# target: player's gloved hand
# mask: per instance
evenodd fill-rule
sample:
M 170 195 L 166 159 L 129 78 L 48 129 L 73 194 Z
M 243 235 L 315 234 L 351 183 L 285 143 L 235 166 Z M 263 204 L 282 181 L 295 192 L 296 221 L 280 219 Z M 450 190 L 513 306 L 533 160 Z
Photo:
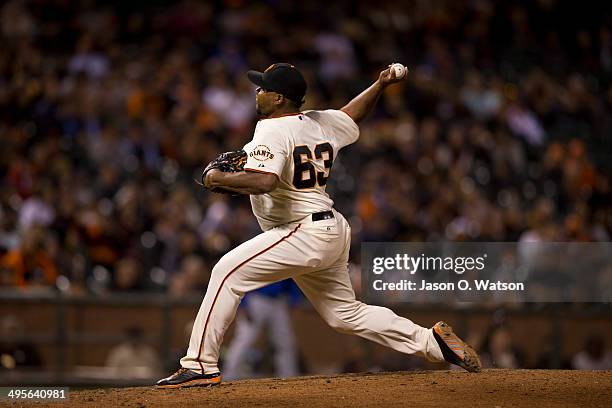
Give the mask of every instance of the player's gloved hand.
M 243 171 L 247 160 L 247 153 L 243 150 L 237 150 L 235 151 L 226 152 L 221 154 L 206 166 L 201 176 L 200 184 L 206 188 L 206 177 L 209 172 L 213 170 L 217 170 L 223 172 L 238 172 Z M 226 194 L 234 194 L 234 193 L 221 187 L 217 187 L 208 190 L 212 192 Z

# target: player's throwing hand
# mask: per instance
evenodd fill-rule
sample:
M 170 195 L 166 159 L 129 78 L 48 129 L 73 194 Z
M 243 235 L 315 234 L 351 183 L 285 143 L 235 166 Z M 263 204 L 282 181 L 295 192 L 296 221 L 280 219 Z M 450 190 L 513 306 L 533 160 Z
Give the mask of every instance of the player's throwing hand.
M 405 80 L 407 76 L 408 69 L 400 64 L 391 64 L 388 68 L 382 71 L 379 76 L 379 80 L 385 87 L 392 84 Z

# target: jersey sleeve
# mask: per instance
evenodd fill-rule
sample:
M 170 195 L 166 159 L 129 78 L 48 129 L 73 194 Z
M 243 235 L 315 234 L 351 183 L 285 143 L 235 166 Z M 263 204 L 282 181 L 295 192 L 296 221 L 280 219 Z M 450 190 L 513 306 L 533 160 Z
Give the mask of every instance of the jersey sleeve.
M 250 171 L 276 174 L 280 179 L 288 156 L 287 140 L 278 127 L 273 126 L 273 122 L 262 120 L 257 124 L 252 141 L 246 144 L 243 148 L 247 154 L 247 161 L 244 167 L 244 171 Z
M 321 111 L 321 116 L 324 122 L 330 129 L 333 136 L 335 137 L 340 148 L 351 144 L 357 141 L 359 137 L 359 127 L 351 117 L 346 113 L 340 110 L 330 110 Z

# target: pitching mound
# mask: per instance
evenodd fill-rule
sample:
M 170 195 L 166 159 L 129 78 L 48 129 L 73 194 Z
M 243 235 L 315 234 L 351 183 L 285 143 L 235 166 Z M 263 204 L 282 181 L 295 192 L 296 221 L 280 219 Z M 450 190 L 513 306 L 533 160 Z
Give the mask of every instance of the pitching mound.
M 609 407 L 612 400 L 612 371 L 592 372 L 539 370 L 486 370 L 478 374 L 450 371 L 404 372 L 367 374 L 354 374 L 335 376 L 300 377 L 288 379 L 264 379 L 226 382 L 217 387 L 161 390 L 153 387 L 75 391 L 70 393 L 70 399 L 66 405 L 72 407 L 158 407 L 165 406 L 198 407 L 208 406 L 217 408 L 253 406 L 314 407 L 346 406 L 357 407 L 373 406 L 458 407 Z M 37 407 L 46 406 L 38 402 Z M 55 407 L 59 404 L 46 404 Z

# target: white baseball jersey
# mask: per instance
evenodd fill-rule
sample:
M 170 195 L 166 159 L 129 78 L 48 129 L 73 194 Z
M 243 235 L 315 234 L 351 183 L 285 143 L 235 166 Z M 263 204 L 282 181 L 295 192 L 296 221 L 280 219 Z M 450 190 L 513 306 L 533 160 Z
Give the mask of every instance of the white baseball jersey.
M 244 170 L 277 174 L 279 181 L 278 187 L 270 193 L 250 196 L 253 211 L 261 227 L 265 231 L 277 226 L 300 220 L 316 212 L 331 210 L 333 202 L 325 191 L 327 181 L 334 161 L 340 149 L 356 141 L 359 136 L 359 128 L 349 115 L 339 110 L 313 111 L 260 120 L 255 129 L 253 140 L 243 147 L 248 156 Z

